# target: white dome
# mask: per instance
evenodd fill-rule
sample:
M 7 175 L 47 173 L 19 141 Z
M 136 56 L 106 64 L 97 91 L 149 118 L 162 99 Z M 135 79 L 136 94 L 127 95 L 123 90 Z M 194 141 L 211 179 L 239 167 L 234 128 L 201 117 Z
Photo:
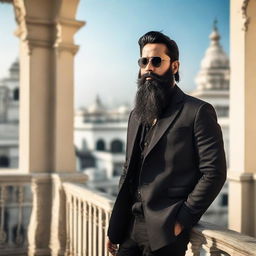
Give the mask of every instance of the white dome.
M 201 62 L 201 69 L 221 68 L 229 68 L 229 60 L 227 56 L 219 43 L 220 37 L 220 35 L 219 35 L 216 27 L 214 27 L 214 29 L 210 35 L 209 37 L 211 41 L 209 48 L 206 50 L 205 55 Z
M 197 90 L 229 90 L 229 59 L 223 50 L 220 44 L 219 45 L 220 36 L 217 29 L 216 24 L 216 20 L 214 24 L 213 30 L 209 37 L 210 41 L 210 45 L 206 51 L 204 57 L 201 62 L 201 67 L 197 75 L 195 80 L 197 85 Z

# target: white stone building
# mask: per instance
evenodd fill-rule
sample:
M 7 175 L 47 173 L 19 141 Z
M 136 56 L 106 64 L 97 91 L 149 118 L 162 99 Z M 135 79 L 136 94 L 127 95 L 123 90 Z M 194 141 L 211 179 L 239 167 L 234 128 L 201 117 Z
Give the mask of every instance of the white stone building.
M 9 76 L 0 80 L 0 168 L 18 168 L 18 141 L 19 105 L 19 64 L 17 59 L 11 66 L 9 70 Z
M 126 137 L 128 116 L 130 111 L 130 108 L 126 106 L 121 106 L 117 109 L 107 110 L 100 100 L 98 95 L 94 103 L 86 109 L 81 109 L 75 113 L 74 138 L 76 148 L 77 162 L 77 170 L 85 172 L 90 178 L 88 184 L 95 188 L 113 195 L 116 195 L 119 178 L 121 173 L 123 164 L 125 160 Z
M 189 94 L 211 103 L 214 107 L 218 117 L 218 122 L 222 129 L 225 150 L 227 162 L 227 166 L 229 166 L 229 80 L 230 70 L 229 63 L 229 59 L 223 50 L 219 42 L 220 38 L 215 21 L 213 30 L 209 37 L 210 41 L 210 45 L 206 51 L 204 57 L 201 62 L 201 67 L 196 77 L 196 89 Z M 227 220 L 228 188 L 226 183 L 218 196 L 204 215 L 202 219 L 213 223 L 217 222 L 223 226 L 227 226 Z

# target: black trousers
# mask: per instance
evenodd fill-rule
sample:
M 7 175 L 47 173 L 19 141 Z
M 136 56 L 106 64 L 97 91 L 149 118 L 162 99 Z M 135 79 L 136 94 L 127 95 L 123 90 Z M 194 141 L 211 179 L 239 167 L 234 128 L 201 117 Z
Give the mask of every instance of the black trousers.
M 116 255 L 119 256 L 184 256 L 186 252 L 190 236 L 190 230 L 184 230 L 177 236 L 175 241 L 153 252 L 151 250 L 149 244 L 145 220 L 142 214 L 137 216 L 133 216 L 129 229 L 127 233 L 126 238 L 119 246 L 118 251 Z

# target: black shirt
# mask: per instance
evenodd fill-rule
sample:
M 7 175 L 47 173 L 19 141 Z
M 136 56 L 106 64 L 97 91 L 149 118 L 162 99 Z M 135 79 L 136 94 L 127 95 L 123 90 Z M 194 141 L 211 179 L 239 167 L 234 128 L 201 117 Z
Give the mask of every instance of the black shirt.
M 138 152 L 136 152 L 137 157 L 136 158 L 136 164 L 134 167 L 133 175 L 131 180 L 130 187 L 131 194 L 133 198 L 132 209 L 132 213 L 135 214 L 143 214 L 143 210 L 142 205 L 140 192 L 139 187 L 139 178 L 140 176 L 142 163 L 144 159 L 145 155 L 146 152 L 151 140 L 154 130 L 155 125 L 150 126 L 148 125 L 143 125 L 141 124 L 139 131 L 139 137 L 138 144 L 139 142 Z

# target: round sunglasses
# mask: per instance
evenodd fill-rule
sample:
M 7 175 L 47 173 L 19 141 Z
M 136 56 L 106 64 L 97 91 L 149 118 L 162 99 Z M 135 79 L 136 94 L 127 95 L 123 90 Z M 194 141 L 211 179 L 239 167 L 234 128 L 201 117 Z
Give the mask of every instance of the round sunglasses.
M 138 64 L 141 68 L 145 68 L 148 64 L 150 61 L 152 65 L 152 66 L 156 67 L 160 67 L 163 61 L 167 61 L 168 60 L 170 61 L 170 59 L 163 59 L 161 57 L 155 56 L 153 57 L 143 57 L 139 58 L 138 63 Z

